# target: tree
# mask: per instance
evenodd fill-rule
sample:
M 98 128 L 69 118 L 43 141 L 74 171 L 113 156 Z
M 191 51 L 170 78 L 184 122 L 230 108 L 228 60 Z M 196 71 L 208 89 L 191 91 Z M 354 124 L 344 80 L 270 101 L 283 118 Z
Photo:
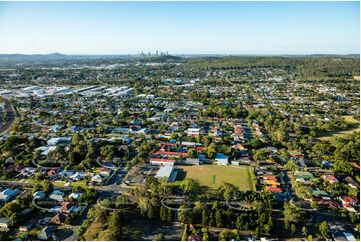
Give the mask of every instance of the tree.
M 155 238 L 155 241 L 164 241 L 165 239 L 165 237 L 163 233 L 159 233 L 161 234 L 157 234 Z
M 46 180 L 44 180 L 42 184 L 43 189 L 42 191 L 46 193 L 48 193 L 52 191 L 53 189 L 53 185 L 50 181 Z
M 182 237 L 182 241 L 187 241 L 188 239 L 188 226 L 186 223 L 184 226 L 184 231 Z
M 200 201 L 196 201 L 194 204 L 193 212 L 194 216 L 196 216 L 200 215 L 200 214 L 204 209 L 205 208 L 202 202 Z
M 292 223 L 291 226 L 290 231 L 291 229 L 291 235 L 294 235 L 296 231 L 296 227 L 295 224 Z
M 265 148 L 260 148 L 262 149 L 254 150 L 253 151 L 253 159 L 259 162 L 261 161 L 265 161 L 267 159 L 268 155 L 268 150 Z
M 197 179 L 187 178 L 182 182 L 181 186 L 180 184 L 180 189 L 182 189 L 182 191 L 192 197 L 196 196 L 197 195 L 201 192 L 201 187 L 200 183 Z
M 190 210 L 186 205 L 181 205 L 179 208 L 178 213 L 178 217 L 179 221 L 183 222 L 184 223 L 191 223 L 192 221 L 192 214 Z
M 248 145 L 252 147 L 253 148 L 258 148 L 263 145 L 262 144 L 262 143 L 259 139 L 255 138 L 248 142 Z
M 330 229 L 327 222 L 325 221 L 323 221 L 319 226 L 319 231 L 318 231 L 321 237 L 324 238 L 328 238 L 329 232 L 330 234 Z
M 343 172 L 347 174 L 351 174 L 353 170 L 353 168 L 351 164 L 349 163 L 351 162 L 343 161 L 336 161 L 335 163 L 334 161 L 333 168 L 336 172 L 337 171 Z
M 7 218 L 12 218 L 10 217 L 14 214 L 20 213 L 20 212 L 22 209 L 18 202 L 10 202 L 8 203 L 6 203 L 0 210 L 0 215 L 5 216 Z
M 202 238 L 203 241 L 208 241 L 209 239 L 208 229 L 204 227 L 200 229 L 202 230 L 201 231 L 203 235 Z
M 91 208 L 88 213 L 88 218 L 93 218 L 91 219 L 97 220 L 101 223 L 105 223 L 107 220 L 107 210 L 103 208 L 103 207 L 98 204 L 97 205 Z M 106 200 L 104 200 L 100 202 L 105 204 Z
M 226 230 L 222 230 L 219 236 L 219 240 L 222 241 L 228 241 L 230 236 L 229 232 Z
M 108 239 L 116 241 L 116 240 L 120 240 L 121 238 L 122 233 L 121 220 L 120 212 L 119 211 L 115 211 L 113 212 L 112 212 L 109 218 L 108 225 Z
M 202 212 L 202 225 L 207 225 L 208 223 L 208 218 L 206 209 L 205 208 Z
M 170 223 L 172 222 L 172 216 L 173 218 L 172 214 L 172 210 L 171 209 L 167 209 L 167 222 Z
M 208 158 L 213 159 L 217 153 L 218 152 L 218 148 L 216 144 L 212 143 L 206 148 L 206 153 Z
M 218 196 L 222 197 L 227 200 L 240 195 L 240 191 L 238 187 L 232 184 L 225 182 L 223 182 L 218 188 L 217 190 Z
M 231 233 L 233 234 L 231 236 L 233 240 L 239 241 L 240 239 L 239 233 L 237 229 L 233 229 Z
M 307 236 L 308 232 L 307 228 L 304 226 L 302 228 L 302 235 Z
M 192 148 L 188 150 L 188 154 L 189 158 L 197 158 L 198 156 L 198 152 L 194 149 Z
M 243 214 L 240 214 L 239 217 L 238 215 L 235 223 L 235 227 L 238 229 L 241 229 L 243 225 Z
M 155 217 L 155 213 L 154 208 L 152 205 L 150 205 L 147 211 L 147 216 L 149 219 L 153 219 Z
M 284 203 L 284 208 L 283 212 L 284 218 L 285 228 L 288 229 L 289 225 L 289 223 L 293 223 L 297 224 L 301 219 L 301 212 L 299 208 L 294 205 L 292 201 L 290 201 Z
M 168 218 L 167 220 L 167 209 L 163 206 L 161 206 L 160 209 L 160 218 L 163 223 L 166 222 L 167 222 Z
M 270 229 L 271 230 L 273 226 L 273 221 L 272 216 L 269 216 L 268 218 L 268 222 L 264 227 L 264 231 L 265 233 L 269 233 Z
M 222 227 L 223 225 L 222 211 L 221 210 L 217 210 L 215 214 L 215 218 L 216 226 L 218 227 Z
M 254 235 L 256 239 L 259 239 L 260 235 L 260 229 L 258 226 L 255 230 Z

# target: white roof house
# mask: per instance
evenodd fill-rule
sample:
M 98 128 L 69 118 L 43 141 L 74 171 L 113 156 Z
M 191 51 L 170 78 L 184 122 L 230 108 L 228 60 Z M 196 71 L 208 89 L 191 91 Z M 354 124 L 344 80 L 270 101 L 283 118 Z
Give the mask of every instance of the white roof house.
M 218 165 L 228 165 L 228 159 L 230 158 L 222 153 L 217 153 L 215 157 L 215 159 Z
M 69 178 L 73 180 L 77 180 L 76 181 L 83 179 L 86 175 L 84 172 L 75 172 L 77 173 L 72 174 Z
M 4 217 L 0 218 L 0 230 L 3 231 L 8 231 L 9 229 L 10 223 L 10 219 L 6 218 L 7 217 Z
M 186 133 L 190 136 L 195 136 L 200 134 L 200 130 L 202 129 L 199 128 L 188 128 L 186 131 Z
M 67 197 L 78 200 L 81 196 L 83 193 L 72 193 Z
M 45 198 L 46 194 L 45 193 L 41 191 L 38 191 L 34 193 L 33 196 L 35 199 L 41 199 Z
M 95 182 L 99 183 L 103 182 L 104 179 L 103 176 L 99 175 L 101 174 L 97 174 L 95 175 L 91 178 L 92 183 L 93 182 Z
M 343 232 L 343 234 L 348 241 L 356 241 L 356 239 L 351 233 L 347 232 Z
M 50 152 L 55 150 L 56 148 L 56 146 L 42 146 L 40 147 L 39 147 L 35 150 L 39 150 L 41 151 L 41 155 L 47 156 Z
M 51 138 L 51 139 L 47 141 L 47 145 L 50 146 L 55 146 L 61 144 L 66 144 L 70 142 L 71 141 L 71 137 L 59 137 L 55 138 Z
M 169 181 L 171 182 L 175 180 L 176 176 L 176 171 L 175 173 L 173 165 L 162 165 L 158 170 L 155 176 L 157 178 L 166 178 L 168 182 Z
M 63 197 L 63 192 L 62 192 L 59 190 L 54 190 L 49 196 L 49 198 L 57 201 L 62 202 L 64 200 Z

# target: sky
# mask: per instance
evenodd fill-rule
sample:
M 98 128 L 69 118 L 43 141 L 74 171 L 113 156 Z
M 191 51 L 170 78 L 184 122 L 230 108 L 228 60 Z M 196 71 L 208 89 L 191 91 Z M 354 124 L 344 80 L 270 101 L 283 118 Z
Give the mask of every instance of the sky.
M 359 2 L 355 2 L 0 2 L 0 53 L 5 54 L 19 53 L 28 54 L 42 54 L 58 52 L 65 54 L 135 54 L 141 52 L 167 51 L 171 54 L 360 54 L 360 10 Z

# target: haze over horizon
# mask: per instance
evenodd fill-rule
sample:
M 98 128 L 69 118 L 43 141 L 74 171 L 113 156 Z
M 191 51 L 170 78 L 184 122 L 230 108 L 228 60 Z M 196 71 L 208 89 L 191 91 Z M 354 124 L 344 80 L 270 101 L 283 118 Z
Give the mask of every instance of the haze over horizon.
M 360 45 L 359 2 L 131 2 L 0 2 L 0 32 L 5 33 L 0 40 L 0 54 L 47 54 L 56 52 L 64 54 L 80 55 L 113 55 L 136 54 L 143 50 L 144 52 L 167 51 L 171 54 L 213 54 L 236 55 L 265 55 L 352 54 L 360 54 Z

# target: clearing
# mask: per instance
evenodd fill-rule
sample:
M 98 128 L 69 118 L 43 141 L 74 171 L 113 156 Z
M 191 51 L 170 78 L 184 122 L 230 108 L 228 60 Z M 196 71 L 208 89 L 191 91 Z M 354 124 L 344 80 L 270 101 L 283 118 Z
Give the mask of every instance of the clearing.
M 331 132 L 327 132 L 320 136 L 319 139 L 322 140 L 329 140 L 335 137 L 339 137 L 344 136 L 350 134 L 354 132 L 360 131 L 359 121 L 354 118 L 353 116 L 348 115 L 343 117 L 346 123 L 347 121 L 348 127 L 348 128 L 344 130 L 342 130 Z
M 251 167 L 246 165 L 236 166 L 205 165 L 196 165 L 192 166 L 176 166 L 176 169 L 178 172 L 175 184 L 180 184 L 184 178 L 191 178 L 198 179 L 202 186 L 204 186 L 209 189 L 217 189 L 223 182 L 227 182 L 236 185 L 242 191 L 247 191 L 254 190 L 254 183 L 252 179 L 251 173 Z

